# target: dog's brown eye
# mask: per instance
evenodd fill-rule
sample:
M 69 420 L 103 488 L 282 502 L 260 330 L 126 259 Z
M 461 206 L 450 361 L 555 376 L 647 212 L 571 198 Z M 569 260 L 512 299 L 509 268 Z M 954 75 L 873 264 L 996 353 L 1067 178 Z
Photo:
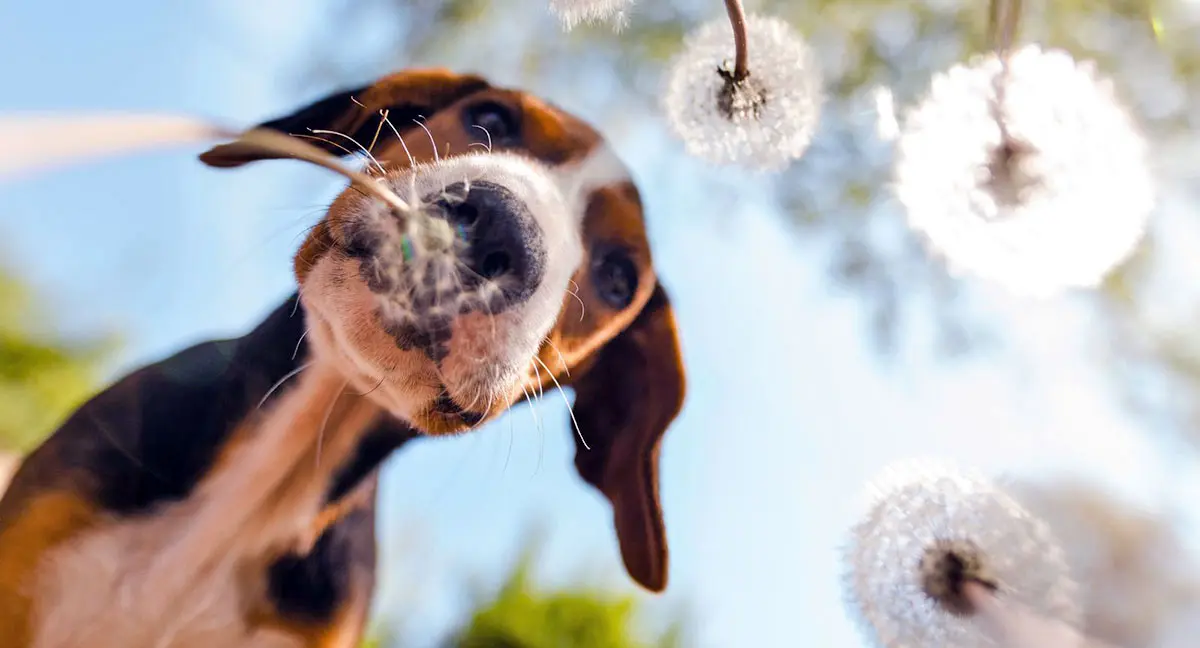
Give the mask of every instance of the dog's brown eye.
M 518 118 L 508 107 L 493 101 L 485 101 L 467 106 L 463 115 L 464 126 L 473 140 L 479 143 L 496 147 L 511 146 L 517 144 L 520 136 L 520 127 Z
M 616 309 L 626 308 L 632 302 L 638 286 L 638 268 L 628 254 L 620 250 L 607 250 L 593 256 L 591 278 L 598 296 L 609 306 Z

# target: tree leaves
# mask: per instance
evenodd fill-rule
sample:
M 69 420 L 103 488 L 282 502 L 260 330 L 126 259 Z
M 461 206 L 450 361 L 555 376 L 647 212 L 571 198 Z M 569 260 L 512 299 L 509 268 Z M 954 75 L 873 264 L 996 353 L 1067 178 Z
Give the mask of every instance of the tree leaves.
M 51 432 L 71 410 L 92 394 L 97 385 L 99 365 L 111 348 L 111 343 L 87 344 L 78 345 L 50 338 L 38 332 L 40 322 L 33 317 L 33 301 L 23 286 L 13 278 L 0 275 L 0 449 L 26 451 Z
M 665 648 L 679 644 L 681 628 L 676 627 L 650 640 L 641 639 L 636 624 L 638 607 L 633 596 L 582 586 L 547 592 L 536 587 L 532 574 L 533 551 L 528 551 L 518 562 L 504 583 L 490 600 L 481 602 L 464 627 L 450 643 L 450 648 Z

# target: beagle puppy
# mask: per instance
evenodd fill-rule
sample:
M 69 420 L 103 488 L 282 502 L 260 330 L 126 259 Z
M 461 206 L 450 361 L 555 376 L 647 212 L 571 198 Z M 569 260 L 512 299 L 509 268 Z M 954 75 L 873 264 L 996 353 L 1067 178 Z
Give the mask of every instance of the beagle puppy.
M 353 647 L 361 640 L 375 580 L 374 506 L 377 468 L 396 448 L 418 437 L 466 433 L 541 390 L 570 385 L 576 394 L 571 423 L 579 475 L 609 499 L 622 558 L 631 578 L 651 592 L 667 584 L 667 546 L 658 491 L 657 463 L 661 438 L 682 407 L 686 380 L 670 300 L 654 273 L 638 189 L 596 131 L 578 119 L 526 93 L 491 86 L 484 78 L 436 69 L 403 72 L 323 99 L 260 127 L 308 138 L 336 156 L 369 148 L 378 180 L 456 234 L 453 245 L 423 245 L 387 206 L 352 186 L 337 197 L 294 255 L 298 291 L 244 337 L 206 342 L 131 373 L 82 406 L 22 463 L 0 503 L 0 637 L 5 647 Z M 272 155 L 226 143 L 200 155 L 209 166 L 231 169 Z

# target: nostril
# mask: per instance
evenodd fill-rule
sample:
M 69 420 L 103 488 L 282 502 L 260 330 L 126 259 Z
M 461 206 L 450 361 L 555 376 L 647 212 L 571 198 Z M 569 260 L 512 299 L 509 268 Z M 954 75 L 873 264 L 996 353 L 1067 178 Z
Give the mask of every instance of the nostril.
M 489 253 L 484 257 L 480 268 L 480 272 L 485 278 L 494 279 L 510 271 L 512 263 L 510 255 L 506 252 L 502 251 L 494 251 Z
M 452 220 L 457 224 L 470 227 L 475 224 L 479 218 L 479 212 L 477 206 L 469 202 L 465 202 L 455 206 L 452 212 Z

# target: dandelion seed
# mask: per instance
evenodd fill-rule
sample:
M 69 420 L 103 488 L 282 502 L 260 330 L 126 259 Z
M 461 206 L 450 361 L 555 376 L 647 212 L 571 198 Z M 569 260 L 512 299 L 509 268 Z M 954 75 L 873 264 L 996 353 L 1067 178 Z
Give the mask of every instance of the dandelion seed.
M 866 518 L 854 528 L 845 552 L 847 600 L 866 634 L 881 648 L 944 646 L 969 648 L 995 645 L 972 616 L 974 610 L 965 588 L 971 583 L 1044 617 L 1074 625 L 1079 621 L 1075 586 L 1069 576 L 1063 555 L 1047 527 L 979 475 L 958 470 L 948 464 L 932 462 L 903 462 L 889 467 L 873 485 L 875 493 Z
M 1067 288 L 1092 288 L 1133 253 L 1143 236 L 1155 198 L 1145 143 L 1125 109 L 1118 103 L 1110 81 L 1099 78 L 1090 64 L 1078 64 L 1066 53 L 1027 46 L 1010 54 L 1006 67 L 997 55 L 988 55 L 935 76 L 928 96 L 908 114 L 897 143 L 896 195 L 906 208 L 909 226 L 955 270 L 986 278 L 1022 294 L 1044 297 Z
M 663 104 L 672 131 L 683 140 L 688 153 L 717 164 L 740 164 L 763 171 L 778 171 L 805 153 L 814 135 L 822 101 L 820 72 L 808 44 L 784 21 L 776 18 L 750 15 L 745 21 L 749 51 L 749 75 L 738 79 L 732 61 L 735 55 L 731 24 L 724 17 L 705 24 L 686 38 L 683 51 L 676 57 L 669 72 Z
M 634 0 L 550 0 L 549 5 L 550 11 L 561 21 L 563 28 L 569 31 L 581 24 L 611 21 L 617 29 L 624 28 L 628 20 L 628 12 L 634 4 Z

